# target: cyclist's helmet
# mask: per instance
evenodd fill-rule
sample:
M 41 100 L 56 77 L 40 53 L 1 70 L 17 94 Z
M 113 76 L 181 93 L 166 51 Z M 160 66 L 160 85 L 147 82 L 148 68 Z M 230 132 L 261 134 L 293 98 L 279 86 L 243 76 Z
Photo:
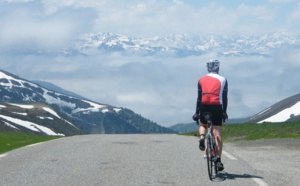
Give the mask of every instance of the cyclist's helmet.
M 219 68 L 220 64 L 219 60 L 213 59 L 215 60 L 209 60 L 211 61 L 207 62 L 207 68 L 208 72 L 214 72 L 218 73 L 219 72 Z

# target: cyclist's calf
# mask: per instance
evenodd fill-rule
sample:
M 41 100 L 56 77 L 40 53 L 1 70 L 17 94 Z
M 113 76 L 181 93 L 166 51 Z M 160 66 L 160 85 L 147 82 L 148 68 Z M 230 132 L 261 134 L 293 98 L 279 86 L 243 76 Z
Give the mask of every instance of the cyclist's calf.
M 213 134 L 214 134 L 216 146 L 216 151 L 217 151 L 216 153 L 218 157 L 221 157 L 222 151 L 222 144 L 221 131 L 221 127 L 219 126 L 214 126 Z

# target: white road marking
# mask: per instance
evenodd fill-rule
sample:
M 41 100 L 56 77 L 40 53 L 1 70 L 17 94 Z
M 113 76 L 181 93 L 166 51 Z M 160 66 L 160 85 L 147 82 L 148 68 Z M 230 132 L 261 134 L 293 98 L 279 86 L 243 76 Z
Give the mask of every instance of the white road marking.
M 268 186 L 268 184 L 261 179 L 259 178 L 251 178 L 260 186 Z
M 268 184 L 261 179 L 259 178 L 251 178 L 260 186 L 268 186 Z M 237 158 L 236 158 L 227 152 L 223 150 L 222 153 L 224 155 L 228 158 L 232 160 L 237 160 Z
M 238 160 L 236 158 L 227 152 L 223 150 L 222 153 L 224 155 L 228 158 L 232 160 Z
M 7 155 L 5 154 L 0 154 L 0 158 L 4 157 L 5 156 Z
M 41 142 L 37 143 L 25 146 L 26 147 L 30 147 L 38 145 L 43 143 L 45 142 Z M 8 154 L 0 154 L 0 158 L 1 158 L 7 155 Z
M 45 142 L 38 142 L 40 143 L 30 144 L 32 145 L 28 145 L 25 147 L 30 147 L 38 145 L 43 143 Z

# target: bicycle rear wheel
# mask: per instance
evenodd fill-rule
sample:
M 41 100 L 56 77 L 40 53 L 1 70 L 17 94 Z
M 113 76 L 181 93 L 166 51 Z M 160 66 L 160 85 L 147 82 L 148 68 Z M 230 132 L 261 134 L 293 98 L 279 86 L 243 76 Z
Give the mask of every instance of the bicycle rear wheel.
M 213 178 L 213 168 L 214 170 L 213 166 L 214 168 L 213 163 L 213 159 L 211 151 L 212 152 L 211 146 L 212 148 L 212 140 L 210 136 L 208 136 L 206 140 L 206 155 L 207 159 L 206 157 L 207 160 L 208 174 L 211 181 Z

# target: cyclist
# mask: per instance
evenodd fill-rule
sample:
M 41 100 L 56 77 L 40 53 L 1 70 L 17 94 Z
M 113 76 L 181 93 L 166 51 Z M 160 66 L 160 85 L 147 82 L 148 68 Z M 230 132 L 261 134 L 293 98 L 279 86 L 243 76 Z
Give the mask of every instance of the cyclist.
M 198 95 L 197 102 L 196 111 L 193 117 L 193 120 L 198 121 L 199 117 L 201 124 L 199 130 L 200 138 L 199 143 L 199 147 L 201 151 L 205 151 L 205 135 L 207 127 L 207 122 L 204 118 L 204 113 L 208 112 L 212 113 L 212 122 L 214 126 L 213 135 L 215 136 L 217 160 L 216 164 L 219 171 L 222 171 L 224 168 L 222 161 L 221 163 L 222 145 L 221 131 L 222 125 L 222 119 L 224 123 L 228 118 L 226 111 L 228 101 L 227 97 L 228 89 L 228 84 L 227 79 L 219 75 L 219 68 L 220 64 L 219 60 L 210 60 L 207 64 L 207 69 L 209 73 L 199 79 L 198 84 Z

